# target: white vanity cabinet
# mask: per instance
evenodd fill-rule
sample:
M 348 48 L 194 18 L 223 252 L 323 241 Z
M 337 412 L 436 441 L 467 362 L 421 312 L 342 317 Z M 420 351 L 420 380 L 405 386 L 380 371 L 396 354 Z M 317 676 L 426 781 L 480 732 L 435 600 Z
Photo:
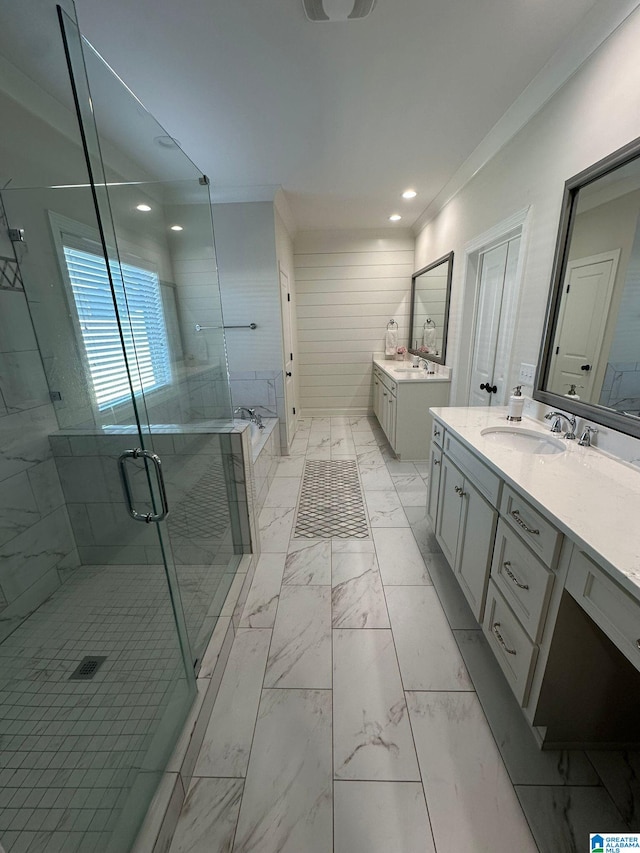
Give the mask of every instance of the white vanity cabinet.
M 398 362 L 402 365 L 400 373 L 394 373 L 394 366 L 382 366 L 374 360 L 373 375 L 373 411 L 398 459 L 413 461 L 428 461 L 429 455 L 431 428 L 431 418 L 428 408 L 438 405 L 446 405 L 449 397 L 450 380 L 437 375 L 428 376 L 422 371 L 413 373 L 407 362 Z
M 616 570 L 602 558 L 602 565 L 573 538 L 565 523 L 545 515 L 539 496 L 534 503 L 529 494 L 516 488 L 515 476 L 532 470 L 536 476 L 542 467 L 510 455 L 496 456 L 510 471 L 511 481 L 491 456 L 491 445 L 482 444 L 482 421 L 472 433 L 486 454 L 477 453 L 454 432 L 458 420 L 440 420 L 438 415 L 451 411 L 466 425 L 461 409 L 438 410 L 433 422 L 427 511 L 438 541 L 504 675 L 541 745 L 557 748 L 592 745 L 637 746 L 640 736 L 637 723 L 637 709 L 640 705 L 640 587 L 623 576 L 616 581 Z M 549 468 L 555 488 L 559 482 L 557 469 Z M 606 685 L 606 690 L 593 689 L 596 684 Z
M 475 616 L 480 621 L 484 608 L 487 579 L 491 560 L 497 513 L 494 507 L 486 501 L 471 479 L 458 468 L 448 456 L 444 455 L 440 468 L 439 503 L 435 533 L 438 541 L 453 570 Z

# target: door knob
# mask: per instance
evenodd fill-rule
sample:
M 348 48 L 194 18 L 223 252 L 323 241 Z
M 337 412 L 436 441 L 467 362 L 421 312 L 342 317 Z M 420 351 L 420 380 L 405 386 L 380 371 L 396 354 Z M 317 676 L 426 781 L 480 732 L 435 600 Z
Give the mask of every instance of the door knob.
M 497 387 L 498 386 L 494 385 L 493 386 L 488 383 L 484 383 L 480 384 L 480 390 L 486 390 L 489 394 L 493 393 L 497 393 Z
M 479 387 L 480 387 L 481 390 L 486 390 L 488 387 L 489 386 L 485 383 L 481 383 Z
M 591 365 L 589 364 L 583 364 L 580 369 L 583 371 L 590 371 L 591 369 Z
M 287 377 L 291 377 L 292 376 L 292 372 L 288 371 L 287 370 L 286 375 Z

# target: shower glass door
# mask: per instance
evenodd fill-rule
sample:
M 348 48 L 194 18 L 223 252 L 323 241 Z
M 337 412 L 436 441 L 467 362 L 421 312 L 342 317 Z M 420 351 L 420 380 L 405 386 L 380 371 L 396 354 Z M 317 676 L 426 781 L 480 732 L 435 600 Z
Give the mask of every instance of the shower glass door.
M 180 590 L 183 616 L 193 665 L 198 666 L 232 583 L 239 560 L 232 532 L 237 523 L 230 459 L 223 433 L 231 427 L 231 406 L 208 182 L 173 139 L 155 120 L 86 41 L 82 40 L 82 56 L 69 49 L 69 62 L 100 218 L 108 231 L 107 251 L 123 325 L 124 347 L 134 393 L 134 408 L 101 380 L 101 364 L 94 364 L 97 401 L 103 430 L 120 436 L 134 416 L 142 431 L 142 449 L 160 457 L 169 512 L 165 515 L 155 469 L 146 461 L 129 457 L 123 467 L 131 485 L 132 508 L 137 514 L 154 513 L 159 519 L 154 527 L 155 545 L 145 542 L 145 560 L 164 564 Z M 66 250 L 70 269 L 76 265 L 81 288 L 84 267 L 90 262 L 82 243 Z M 139 504 L 136 479 L 151 483 L 154 505 Z M 65 30 L 75 26 L 62 18 Z M 132 561 L 138 561 L 140 552 L 132 552 Z

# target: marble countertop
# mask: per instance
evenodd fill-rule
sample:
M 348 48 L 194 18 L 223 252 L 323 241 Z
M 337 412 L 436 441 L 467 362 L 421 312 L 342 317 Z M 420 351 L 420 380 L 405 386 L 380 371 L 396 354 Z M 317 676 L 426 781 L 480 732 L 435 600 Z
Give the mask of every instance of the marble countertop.
M 478 455 L 507 482 L 514 486 L 535 506 L 554 522 L 558 528 L 595 559 L 615 580 L 635 597 L 640 599 L 640 470 L 620 461 L 597 449 L 579 446 L 578 441 L 565 441 L 566 451 L 553 455 L 537 455 L 500 446 L 480 433 L 484 428 L 495 426 L 519 426 L 549 436 L 549 425 L 524 417 L 520 424 L 509 424 L 506 420 L 506 407 L 484 407 L 478 408 L 436 407 L 430 409 L 431 414 L 440 420 L 449 431 Z
M 430 374 L 422 367 L 412 368 L 411 356 L 403 361 L 397 361 L 392 359 L 386 360 L 384 356 L 373 356 L 373 363 L 396 382 L 400 383 L 407 382 L 451 382 L 451 368 L 434 363 L 435 374 Z

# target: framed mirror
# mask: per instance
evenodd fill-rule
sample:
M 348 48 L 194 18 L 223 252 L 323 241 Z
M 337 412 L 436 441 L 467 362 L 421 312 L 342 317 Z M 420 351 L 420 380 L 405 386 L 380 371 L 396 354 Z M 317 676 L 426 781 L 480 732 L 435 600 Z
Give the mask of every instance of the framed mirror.
M 640 142 L 639 138 L 566 182 L 544 335 L 534 395 L 536 400 L 640 438 Z
M 453 262 L 453 251 L 413 274 L 412 279 L 409 351 L 441 364 L 445 364 L 448 322 Z

